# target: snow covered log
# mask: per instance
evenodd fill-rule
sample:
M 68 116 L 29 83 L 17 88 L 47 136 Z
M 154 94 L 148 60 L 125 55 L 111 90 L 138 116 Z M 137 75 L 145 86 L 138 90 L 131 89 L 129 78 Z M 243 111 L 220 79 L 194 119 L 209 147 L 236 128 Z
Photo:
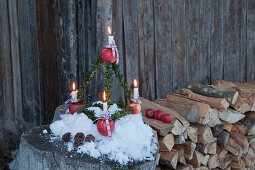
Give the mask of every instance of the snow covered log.
M 102 169 L 106 170 L 115 169 L 141 169 L 145 170 L 149 169 L 154 170 L 156 167 L 158 154 L 153 155 L 155 159 L 153 161 L 133 162 L 127 165 L 120 165 L 115 162 L 105 158 L 102 158 L 103 160 L 93 158 L 86 154 L 81 154 L 74 151 L 68 152 L 65 145 L 62 141 L 54 140 L 50 139 L 52 138 L 49 133 L 43 133 L 43 130 L 46 129 L 50 132 L 48 125 L 43 125 L 45 126 L 36 127 L 23 133 L 22 138 L 21 136 L 20 150 L 17 156 L 14 167 L 15 170 L 41 170 L 48 169 L 61 170 L 92 169 Z
M 229 104 L 233 105 L 235 104 L 237 99 L 239 95 L 237 91 L 222 91 L 216 90 L 204 85 L 197 83 L 189 83 L 186 88 L 190 89 L 193 92 L 204 96 L 218 98 L 225 98 L 229 103 Z

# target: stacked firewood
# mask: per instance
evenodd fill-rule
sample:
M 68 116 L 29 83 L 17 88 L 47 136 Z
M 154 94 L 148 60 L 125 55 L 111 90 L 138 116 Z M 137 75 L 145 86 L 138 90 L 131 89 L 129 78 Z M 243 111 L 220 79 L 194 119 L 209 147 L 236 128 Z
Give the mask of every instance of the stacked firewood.
M 142 104 L 144 122 L 153 128 L 154 136 L 158 139 L 159 145 L 159 156 L 160 154 L 159 164 L 174 169 L 211 169 L 215 168 L 226 169 L 243 169 L 254 168 L 255 162 L 255 81 L 244 83 L 234 83 L 221 80 L 216 80 L 213 85 L 204 85 L 197 83 L 189 83 L 186 88 L 180 89 L 175 93 L 166 93 L 166 99 L 158 99 L 154 102 L 141 98 Z M 147 109 L 162 110 L 166 113 L 171 114 L 173 118 L 172 122 L 168 124 L 154 119 L 147 118 L 144 113 Z

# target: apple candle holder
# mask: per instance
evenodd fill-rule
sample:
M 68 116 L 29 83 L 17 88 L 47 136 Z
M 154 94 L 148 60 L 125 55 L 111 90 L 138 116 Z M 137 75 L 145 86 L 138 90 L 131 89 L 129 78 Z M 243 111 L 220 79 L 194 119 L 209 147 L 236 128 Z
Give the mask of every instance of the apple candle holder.
M 75 103 L 71 103 L 69 106 L 69 111 L 72 115 L 73 114 L 78 111 L 76 110 L 81 107 L 84 107 L 82 102 L 73 102 Z

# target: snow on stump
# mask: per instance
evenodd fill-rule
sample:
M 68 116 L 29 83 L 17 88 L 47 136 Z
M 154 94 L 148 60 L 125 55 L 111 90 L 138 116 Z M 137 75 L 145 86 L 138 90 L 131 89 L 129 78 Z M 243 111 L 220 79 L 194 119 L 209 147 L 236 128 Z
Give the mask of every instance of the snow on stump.
M 84 169 L 88 170 L 93 169 L 142 169 L 146 170 L 155 169 L 158 159 L 158 152 L 152 155 L 153 160 L 135 161 L 131 161 L 124 165 L 114 160 L 109 159 L 107 156 L 102 156 L 99 158 L 95 158 L 84 152 L 78 153 L 76 149 L 69 150 L 66 144 L 57 136 L 53 135 L 49 125 L 43 125 L 45 126 L 36 127 L 23 133 L 21 138 L 20 149 L 14 167 L 15 170 L 32 170 L 57 169 L 62 170 L 67 169 L 69 170 Z M 57 120 L 62 122 L 60 115 L 65 114 L 68 107 L 67 105 L 62 105 L 56 108 L 53 122 Z M 121 121 L 127 121 L 127 119 L 134 120 L 134 117 L 130 116 L 130 117 L 124 119 Z M 80 115 L 80 116 L 84 119 L 84 115 Z M 137 122 L 133 122 L 132 126 Z M 137 121 L 139 122 L 139 118 Z

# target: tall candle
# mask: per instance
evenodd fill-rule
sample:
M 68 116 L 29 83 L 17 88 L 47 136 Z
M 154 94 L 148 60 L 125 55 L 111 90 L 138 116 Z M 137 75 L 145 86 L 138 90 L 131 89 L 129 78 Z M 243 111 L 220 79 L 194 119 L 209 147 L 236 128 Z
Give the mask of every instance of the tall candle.
M 138 99 L 139 95 L 138 87 L 137 86 L 137 82 L 135 78 L 134 80 L 134 99 Z
M 109 36 L 108 37 L 108 44 L 114 44 L 115 43 L 113 35 L 111 35 L 111 29 L 112 28 L 108 27 Z
M 103 113 L 106 113 L 107 112 L 107 108 L 106 95 L 105 90 L 103 93 L 103 101 L 104 99 L 103 106 Z
M 74 90 L 76 89 L 76 86 L 74 82 L 73 83 L 72 87 L 73 89 L 73 90 L 70 95 L 71 95 L 71 102 L 78 102 L 77 96 L 78 90 Z

